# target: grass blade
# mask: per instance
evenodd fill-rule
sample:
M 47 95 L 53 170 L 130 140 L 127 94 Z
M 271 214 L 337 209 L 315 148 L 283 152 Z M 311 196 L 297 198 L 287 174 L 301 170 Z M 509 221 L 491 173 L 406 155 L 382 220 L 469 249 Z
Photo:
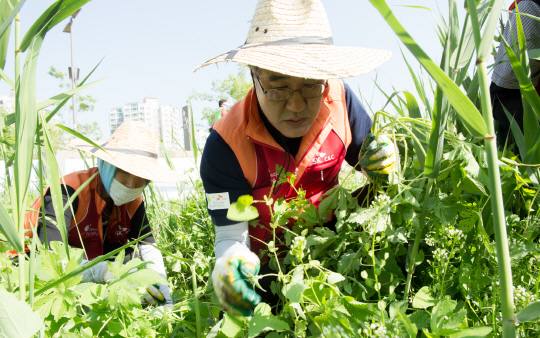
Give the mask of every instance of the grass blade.
M 85 85 L 79 86 L 73 89 L 67 91 L 63 93 L 59 94 L 39 103 L 38 106 L 38 110 L 40 110 L 49 106 L 57 103 L 62 100 L 71 98 L 73 95 L 78 93 L 91 87 L 105 79 L 102 79 Z
M 58 0 L 46 9 L 28 30 L 27 32 L 21 41 L 20 49 L 23 53 L 29 47 L 33 37 L 39 34 L 44 36 L 52 28 L 63 20 L 68 17 L 90 0 Z
M 464 95 L 456 84 L 440 69 L 418 45 L 399 22 L 390 9 L 385 1 L 381 0 L 369 0 L 372 4 L 380 13 L 399 38 L 439 85 L 442 91 L 455 109 L 469 132 L 474 136 L 478 138 L 483 138 L 487 136 L 487 129 L 482 117 L 472 102 Z

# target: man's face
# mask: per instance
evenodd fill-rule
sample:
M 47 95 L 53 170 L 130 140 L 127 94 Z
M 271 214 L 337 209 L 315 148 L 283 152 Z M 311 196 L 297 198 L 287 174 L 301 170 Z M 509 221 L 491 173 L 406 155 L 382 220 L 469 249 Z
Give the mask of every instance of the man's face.
M 301 137 L 306 134 L 318 115 L 322 101 L 322 95 L 314 98 L 304 98 L 300 91 L 295 91 L 287 100 L 278 102 L 272 101 L 263 93 L 263 87 L 266 92 L 271 89 L 286 88 L 294 90 L 299 90 L 306 85 L 321 84 L 325 83 L 325 80 L 306 79 L 287 75 L 263 69 L 259 69 L 257 74 L 252 74 L 259 104 L 263 112 L 271 124 L 286 137 L 292 138 Z M 258 76 L 260 83 L 257 80 Z

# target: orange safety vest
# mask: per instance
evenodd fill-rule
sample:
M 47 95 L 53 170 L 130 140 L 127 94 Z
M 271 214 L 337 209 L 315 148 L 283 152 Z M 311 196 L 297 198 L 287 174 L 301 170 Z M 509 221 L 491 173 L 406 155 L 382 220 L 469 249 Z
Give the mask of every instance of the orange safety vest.
M 68 236 L 68 244 L 71 246 L 85 249 L 87 258 L 92 259 L 103 254 L 103 248 L 104 238 L 110 243 L 118 243 L 123 245 L 127 243 L 127 237 L 131 228 L 131 219 L 139 207 L 142 202 L 142 196 L 113 210 L 107 223 L 107 227 L 104 237 L 101 215 L 107 203 L 99 196 L 98 189 L 100 182 L 100 176 L 98 175 L 78 194 L 78 207 L 69 227 Z M 87 170 L 80 171 L 69 174 L 63 177 L 63 182 L 68 186 L 76 190 L 93 175 L 94 175 L 99 168 L 95 167 Z M 31 226 L 37 224 L 42 200 L 40 196 L 34 203 L 31 208 L 36 211 L 29 211 L 25 216 L 25 227 L 27 236 L 32 237 Z M 48 192 L 49 188 L 45 191 L 45 195 Z M 120 211 L 117 215 L 117 209 Z
M 299 150 L 295 157 L 289 154 L 287 171 L 296 174 L 295 187 L 305 189 L 307 198 L 316 206 L 320 204 L 320 199 L 324 193 L 339 183 L 338 175 L 348 147 L 351 141 L 351 131 L 347 111 L 344 87 L 339 80 L 328 80 L 329 85 L 323 94 L 321 107 L 318 116 L 301 142 Z M 284 183 L 274 195 L 271 190 L 272 183 L 277 178 L 276 165 L 282 166 L 284 161 L 284 150 L 271 136 L 260 117 L 256 95 L 252 88 L 245 98 L 234 105 L 225 117 L 216 122 L 215 129 L 235 153 L 245 177 L 251 186 L 254 200 L 263 200 L 265 195 L 276 200 L 282 197 L 288 199 L 296 197 L 296 192 L 288 183 Z M 264 203 L 254 203 L 259 212 L 259 224 L 265 227 L 248 227 L 251 238 L 251 249 L 255 254 L 267 247 L 254 237 L 268 243 L 272 235 L 269 225 L 271 218 L 268 206 Z

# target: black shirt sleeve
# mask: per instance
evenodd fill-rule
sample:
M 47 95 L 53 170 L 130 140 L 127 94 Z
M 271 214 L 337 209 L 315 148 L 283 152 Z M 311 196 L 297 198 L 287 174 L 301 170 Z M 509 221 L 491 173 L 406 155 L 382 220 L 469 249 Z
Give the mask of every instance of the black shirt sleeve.
M 46 239 L 47 245 L 52 241 L 62 241 L 60 230 L 53 223 L 48 220 L 44 221 L 46 222 L 45 227 L 43 227 L 42 220 L 42 211 L 40 207 L 37 231 L 40 242 L 45 243 L 45 232 L 47 237 Z M 50 189 L 44 197 L 42 202 L 44 207 L 45 216 L 55 221 L 57 220 L 54 209 Z M 62 185 L 62 197 L 64 206 L 69 202 L 69 196 L 75 195 L 75 189 L 66 185 Z M 64 218 L 67 231 L 69 231 L 69 227 L 73 218 L 73 214 L 71 209 L 69 206 L 64 213 Z M 76 196 L 73 202 L 72 201 L 73 212 L 77 212 L 79 200 Z
M 356 166 L 357 170 L 361 170 L 360 166 L 357 166 L 358 158 L 363 141 L 367 134 L 371 132 L 372 121 L 370 117 L 360 101 L 351 89 L 348 84 L 344 84 L 346 104 L 350 127 L 351 129 L 352 139 L 346 153 L 345 159 L 350 166 Z
M 241 195 L 251 194 L 252 189 L 244 175 L 240 164 L 233 151 L 217 131 L 212 130 L 207 140 L 202 156 L 200 168 L 200 174 L 206 194 L 211 194 L 228 193 L 230 203 L 236 202 Z M 214 224 L 218 226 L 235 224 L 239 222 L 232 221 L 226 218 L 227 209 L 213 210 L 208 210 Z

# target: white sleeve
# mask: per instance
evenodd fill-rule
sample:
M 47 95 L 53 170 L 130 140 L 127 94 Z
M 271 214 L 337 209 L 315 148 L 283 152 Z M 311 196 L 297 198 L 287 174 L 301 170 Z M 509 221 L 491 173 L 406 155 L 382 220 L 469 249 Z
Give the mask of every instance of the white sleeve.
M 222 256 L 224 252 L 236 243 L 242 244 L 248 248 L 250 247 L 248 224 L 248 222 L 243 222 L 235 224 L 224 226 L 215 226 L 216 237 L 215 240 L 215 253 L 217 259 Z

